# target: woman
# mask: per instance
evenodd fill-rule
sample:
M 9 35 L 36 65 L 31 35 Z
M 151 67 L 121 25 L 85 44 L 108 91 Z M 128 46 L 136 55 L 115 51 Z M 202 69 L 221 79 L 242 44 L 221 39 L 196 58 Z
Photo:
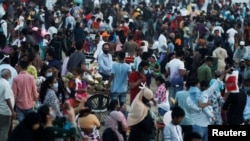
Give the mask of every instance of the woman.
M 107 117 L 106 118 L 104 125 L 107 131 L 110 129 L 111 129 L 116 133 L 116 137 L 117 135 L 119 141 L 126 141 L 126 131 L 128 128 L 127 121 L 123 113 L 119 111 L 118 112 L 119 106 L 118 100 L 112 100 L 109 105 L 108 108 L 109 113 Z
M 136 96 L 140 90 L 139 86 L 140 86 L 141 83 L 145 83 L 146 81 L 146 76 L 144 72 L 144 71 L 148 71 L 149 67 L 149 65 L 148 61 L 143 61 L 139 64 L 138 71 L 133 71 L 135 72 L 130 73 L 129 78 L 130 94 L 130 103 L 131 105 L 133 101 Z
M 59 138 L 61 139 L 62 138 L 67 139 L 65 138 L 74 137 L 76 134 L 76 130 L 75 113 L 73 108 L 69 106 L 67 106 L 67 109 L 65 109 L 67 112 L 67 119 L 65 118 L 61 118 L 55 121 L 55 118 L 56 116 L 54 112 L 50 106 L 46 105 L 42 105 L 38 110 L 38 113 L 41 117 L 41 122 L 42 128 L 40 141 L 54 141 Z M 67 127 L 66 125 L 67 122 Z
M 165 83 L 165 80 L 161 77 L 163 76 L 158 76 L 157 78 L 156 76 L 155 82 L 156 80 L 157 89 L 154 97 L 157 103 L 158 108 L 158 112 L 162 117 L 168 110 L 169 112 L 170 106 L 168 99 L 168 94 L 169 94 L 166 87 L 167 87 Z
M 58 88 L 58 83 L 55 77 L 51 76 L 49 77 L 47 77 L 45 81 L 42 83 L 40 91 L 40 99 L 41 103 L 48 105 L 52 108 L 56 115 L 56 117 L 61 117 L 62 115 L 62 113 L 60 111 L 60 104 L 59 100 L 56 95 L 56 92 Z
M 77 120 L 77 123 L 81 130 L 82 137 L 87 139 L 89 141 L 101 141 L 101 138 L 98 129 L 99 129 L 101 125 L 100 122 L 96 116 L 97 115 L 92 114 L 91 111 L 90 105 L 87 103 L 85 103 L 85 109 L 82 109 L 79 113 Z
M 40 118 L 39 114 L 35 113 L 36 112 L 31 112 L 25 117 L 23 121 L 18 124 L 14 129 L 10 135 L 8 141 L 37 141 L 39 137 L 38 134 L 39 136 Z
M 141 87 L 141 91 L 137 94 L 134 100 L 131 105 L 127 120 L 128 121 L 128 125 L 130 128 L 130 130 L 129 141 L 150 141 L 152 133 L 152 129 L 154 129 L 154 120 L 151 115 L 150 110 L 150 101 L 153 100 L 153 92 L 148 88 L 144 86 Z

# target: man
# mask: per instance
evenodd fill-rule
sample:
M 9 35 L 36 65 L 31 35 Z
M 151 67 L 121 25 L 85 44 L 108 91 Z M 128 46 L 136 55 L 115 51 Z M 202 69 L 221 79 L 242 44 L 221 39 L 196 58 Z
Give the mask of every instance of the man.
M 198 77 L 199 81 L 203 81 L 210 82 L 211 78 L 212 80 L 212 75 L 210 66 L 212 65 L 213 59 L 212 57 L 208 57 L 204 60 L 206 61 L 198 68 Z
M 240 41 L 240 44 L 238 45 L 240 45 L 235 51 L 233 55 L 233 59 L 237 64 L 241 61 L 240 60 L 247 56 L 247 51 L 245 47 L 245 42 L 244 41 Z
M 162 29 L 161 33 L 158 39 L 158 45 L 159 43 L 158 50 L 160 54 L 159 62 L 161 63 L 164 59 L 166 56 L 168 51 L 167 40 L 166 36 L 167 30 L 168 29 Z
M 226 50 L 227 49 L 222 48 L 220 43 L 218 42 L 216 42 L 215 45 L 216 49 L 213 51 L 212 56 L 218 59 L 218 64 L 217 69 L 221 71 L 224 71 L 226 66 L 226 64 L 225 59 L 228 58 L 228 54 Z
M 7 20 L 7 14 L 6 14 L 1 18 L 0 23 L 0 34 L 3 34 L 7 39 L 8 35 L 8 31 L 7 33 L 8 28 L 7 25 L 8 27 Z
M 131 33 L 128 37 L 128 41 L 125 43 L 122 49 L 122 52 L 123 50 L 126 54 L 127 52 L 129 56 L 135 56 L 136 54 L 136 49 L 138 48 L 138 44 L 134 41 L 133 36 Z
M 104 81 L 109 80 L 109 78 L 111 74 L 112 65 L 113 59 L 112 61 L 112 56 L 109 52 L 109 47 L 110 49 L 109 43 L 104 43 L 102 48 L 103 52 L 100 56 L 99 54 L 98 60 L 99 72 L 102 76 Z
M 65 20 L 65 28 L 69 27 L 68 26 L 68 24 L 71 24 L 71 30 L 73 30 L 76 24 L 75 18 L 69 13 L 71 12 L 67 13 L 67 16 Z
M 232 24 L 231 23 L 230 27 L 226 32 L 228 36 L 228 41 L 231 51 L 234 52 L 235 40 L 235 35 L 239 34 L 238 33 L 238 31 L 234 29 L 234 25 Z
M 14 93 L 16 110 L 18 117 L 19 122 L 21 122 L 27 115 L 29 113 L 33 111 L 34 101 L 38 100 L 38 94 L 36 85 L 34 77 L 32 75 L 28 74 L 27 69 L 29 65 L 30 64 L 26 61 L 20 61 L 19 63 L 20 71 L 18 75 L 14 78 L 12 87 L 13 93 Z
M 48 65 L 51 66 L 55 66 L 55 67 L 60 69 L 61 70 L 62 63 L 58 60 L 57 60 L 55 56 L 56 56 L 56 54 L 54 48 L 49 48 L 48 50 L 47 48 L 46 55 L 46 60 L 48 61 Z
M 248 56 L 244 58 L 245 63 L 245 67 L 243 75 L 243 79 L 249 79 L 250 77 L 250 56 Z
M 101 39 L 97 45 L 96 51 L 95 51 L 94 55 L 94 59 L 97 59 L 98 57 L 102 52 L 102 48 L 104 43 L 107 43 L 110 35 L 106 32 L 106 31 L 102 33 L 102 41 Z
M 90 75 L 91 73 L 91 71 L 86 67 L 85 62 L 86 64 L 85 59 L 85 55 L 83 53 L 83 43 L 84 45 L 83 41 L 79 41 L 75 43 L 75 47 L 77 51 L 72 54 L 69 58 L 69 60 L 67 66 L 68 71 L 73 73 L 73 72 L 77 67 L 82 69 L 84 71 L 89 73 Z
M 182 60 L 184 56 L 184 52 L 182 51 L 180 51 L 176 53 L 176 57 L 169 62 L 168 67 L 168 72 L 170 76 L 169 78 L 170 80 L 171 86 L 171 90 L 172 90 L 169 96 L 174 98 L 176 93 L 181 90 L 183 90 L 184 82 L 184 76 L 185 76 L 187 72 L 185 68 L 184 63 Z
M 11 77 L 11 73 L 10 70 L 6 69 L 2 69 L 0 72 L 0 109 L 0 138 L 2 141 L 6 141 L 8 137 L 8 132 L 11 126 L 11 121 L 12 117 L 14 119 L 16 115 L 16 114 L 13 108 L 14 108 L 14 96 L 11 88 L 7 80 Z
M 108 83 L 108 85 L 109 87 L 112 82 L 111 89 L 111 96 L 112 100 L 116 100 L 119 99 L 120 105 L 121 107 L 126 102 L 126 98 L 128 87 L 128 80 L 127 82 L 130 72 L 132 71 L 130 65 L 129 66 L 126 62 L 125 64 L 125 52 L 119 52 L 118 57 L 118 62 L 114 62 L 114 63 L 112 66 L 111 76 Z
M 17 72 L 16 69 L 11 66 L 10 63 L 9 55 L 8 55 L 1 53 L 0 54 L 0 71 L 4 69 L 8 69 L 11 73 L 11 75 L 9 79 L 8 80 L 11 87 L 12 85 L 12 83 L 15 76 L 17 76 Z

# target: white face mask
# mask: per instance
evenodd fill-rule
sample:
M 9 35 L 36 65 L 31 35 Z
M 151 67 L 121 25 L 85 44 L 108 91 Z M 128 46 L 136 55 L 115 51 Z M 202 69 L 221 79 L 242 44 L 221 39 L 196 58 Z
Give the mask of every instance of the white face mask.
M 53 74 L 52 72 L 49 72 L 45 74 L 46 77 L 50 77 L 54 75 Z
M 53 85 L 53 89 L 57 91 L 58 91 L 58 86 L 59 84 L 58 83 L 54 83 Z
M 144 70 L 144 74 L 148 74 L 149 72 L 149 70 Z

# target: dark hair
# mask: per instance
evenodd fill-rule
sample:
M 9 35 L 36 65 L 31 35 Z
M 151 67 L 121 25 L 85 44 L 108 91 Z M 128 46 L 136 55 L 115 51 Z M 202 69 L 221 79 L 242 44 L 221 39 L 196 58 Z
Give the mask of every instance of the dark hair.
M 126 55 L 125 56 L 125 52 L 124 51 L 120 51 L 118 54 L 118 58 L 121 60 L 124 60 Z
M 39 114 L 41 118 L 41 122 L 42 124 L 46 124 L 47 120 L 47 115 L 49 115 L 50 109 L 51 108 L 47 105 L 43 105 L 41 106 L 40 106 L 38 110 L 38 114 Z
M 205 89 L 209 87 L 209 82 L 205 80 L 201 80 L 203 81 L 200 81 L 200 87 L 201 89 Z
M 71 54 L 75 52 L 75 48 L 72 47 L 68 49 L 66 53 L 66 56 L 70 56 Z
M 202 139 L 201 135 L 196 132 L 189 132 L 191 133 L 186 133 L 188 134 L 184 135 L 183 141 L 192 141 L 194 139 Z
M 83 75 L 84 71 L 83 72 L 82 68 L 78 67 L 76 68 L 75 68 L 73 72 L 77 74 L 78 75 Z
M 105 45 L 108 45 L 110 48 L 110 44 L 108 43 L 104 43 L 102 46 L 103 49 Z
M 185 55 L 185 52 L 183 51 L 178 51 L 177 53 L 176 51 L 176 56 L 179 57 L 181 57 Z
M 30 64 L 36 57 L 35 53 L 31 52 L 30 53 L 29 52 L 27 56 L 27 60 Z
M 53 83 L 54 79 L 55 79 L 54 76 L 49 76 L 51 77 L 47 77 L 46 79 L 41 85 L 39 98 L 42 103 L 43 103 L 48 89 L 49 88 L 51 87 L 49 85 Z
M 199 83 L 199 79 L 196 77 L 191 77 L 188 79 L 189 83 L 190 86 L 194 86 L 198 84 Z
M 45 73 L 48 69 L 52 68 L 52 66 L 44 64 L 41 69 L 39 75 L 41 76 L 45 76 L 46 74 Z
M 22 70 L 23 69 L 26 70 L 28 68 L 29 64 L 29 62 L 24 60 L 20 60 L 18 64 Z
M 25 125 L 28 129 L 32 129 L 32 126 L 36 124 L 40 124 L 41 120 L 41 118 L 39 114 L 35 112 L 30 112 L 32 113 L 28 113 L 28 114 L 23 120 L 22 122 L 21 120 L 21 124 L 25 124 Z
M 176 118 L 183 117 L 185 116 L 185 112 L 184 111 L 181 107 L 177 106 L 175 106 L 172 108 L 172 111 L 171 115 L 172 119 Z
M 138 71 L 141 72 L 143 68 L 143 67 L 148 66 L 149 66 L 149 62 L 144 60 L 142 61 L 141 62 L 138 67 Z
M 84 42 L 82 41 L 77 41 L 76 43 L 75 41 L 75 46 L 77 50 L 79 50 L 83 49 Z
M 110 128 L 106 128 L 103 132 L 102 137 L 102 141 L 119 141 L 119 137 L 118 139 L 116 132 L 114 132 L 114 130 Z
M 84 117 L 90 114 L 91 112 L 91 104 L 89 102 L 85 102 L 84 107 L 86 108 L 84 109 L 79 111 L 79 117 Z
M 39 45 L 35 44 L 37 45 L 33 45 L 32 47 L 35 52 L 39 52 Z
M 53 58 L 54 60 L 55 56 L 55 50 L 52 48 L 48 48 L 47 52 L 46 50 L 46 54 L 47 54 Z
M 119 104 L 118 100 L 113 100 L 109 103 L 108 107 L 108 111 L 112 111 L 115 110 L 116 106 Z
M 205 58 L 206 63 L 208 61 L 209 61 L 213 62 L 213 58 L 209 56 Z

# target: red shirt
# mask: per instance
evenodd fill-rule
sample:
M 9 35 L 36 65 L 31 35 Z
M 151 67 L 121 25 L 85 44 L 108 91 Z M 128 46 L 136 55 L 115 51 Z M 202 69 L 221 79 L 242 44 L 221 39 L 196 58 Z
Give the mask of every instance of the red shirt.
M 130 105 L 134 99 L 139 92 L 140 90 L 139 85 L 140 87 L 140 84 L 134 88 L 130 88 Z M 129 83 L 133 83 L 139 80 L 137 79 L 141 79 L 139 78 L 141 77 L 139 72 L 137 71 L 133 71 L 135 72 L 130 73 L 129 78 Z M 144 74 L 142 81 L 142 83 L 145 83 L 146 81 L 146 77 Z

